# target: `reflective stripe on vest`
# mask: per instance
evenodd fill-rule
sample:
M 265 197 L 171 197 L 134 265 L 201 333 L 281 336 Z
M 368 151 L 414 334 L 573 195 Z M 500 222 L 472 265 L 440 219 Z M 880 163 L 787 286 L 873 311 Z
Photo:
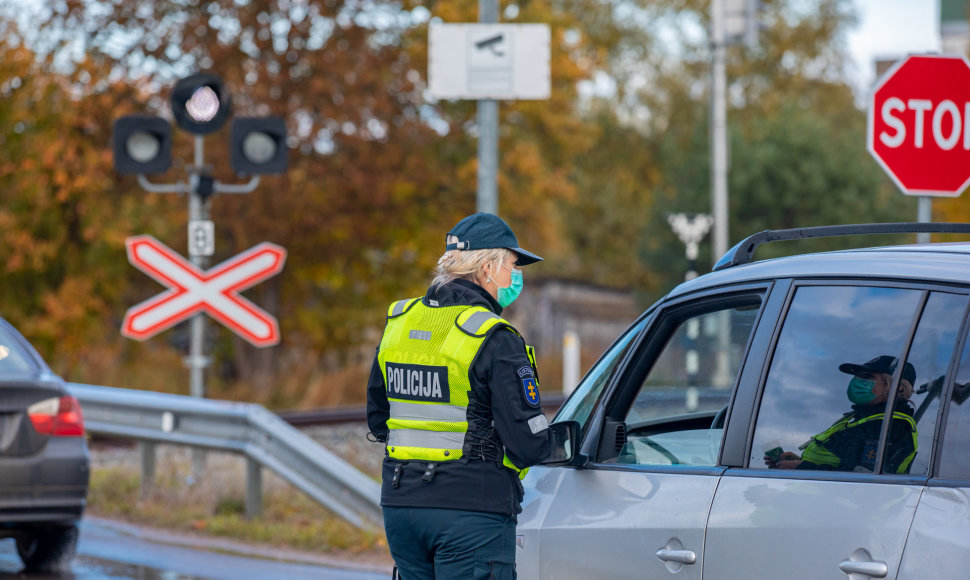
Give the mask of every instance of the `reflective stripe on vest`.
M 452 422 L 464 422 L 466 418 L 466 407 L 450 405 L 433 405 L 417 403 L 410 403 L 394 400 L 390 400 L 390 416 L 398 419 L 407 420 L 412 420 Z
M 416 302 L 421 299 L 417 298 L 397 301 L 391 304 L 388 310 L 388 318 L 397 317 L 405 312 Z
M 463 445 L 465 432 L 432 432 L 416 429 L 394 429 L 389 431 L 387 446 L 393 457 L 398 448 L 410 448 L 414 449 L 432 447 L 442 450 L 444 456 L 442 460 L 454 459 L 455 451 L 460 451 Z
M 474 336 L 484 336 L 495 324 L 505 322 L 501 317 L 487 310 L 470 309 L 471 314 L 466 317 L 460 315 L 456 320 L 460 328 L 466 332 Z
M 868 422 L 883 419 L 884 413 L 872 415 L 853 421 L 850 415 L 841 419 L 824 431 L 801 446 L 803 450 L 802 459 L 818 465 L 827 465 L 837 468 L 841 463 L 841 459 L 824 446 L 824 442 L 837 433 L 849 428 L 858 426 Z M 918 441 L 918 434 L 914 419 L 907 414 L 895 411 L 891 414 L 894 419 L 905 420 L 910 426 L 913 439 L 913 451 L 901 463 L 896 472 L 904 474 L 915 457 Z

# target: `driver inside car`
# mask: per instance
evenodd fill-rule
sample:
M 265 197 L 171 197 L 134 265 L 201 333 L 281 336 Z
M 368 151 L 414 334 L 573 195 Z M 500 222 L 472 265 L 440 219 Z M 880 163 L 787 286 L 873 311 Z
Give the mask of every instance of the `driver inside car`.
M 846 363 L 839 366 L 840 371 L 852 376 L 847 385 L 846 394 L 853 407 L 827 429 L 813 436 L 799 447 L 801 454 L 776 448 L 767 452 L 764 457 L 765 464 L 772 469 L 792 469 L 873 472 L 885 408 L 898 358 L 882 354 L 862 364 Z M 917 428 L 913 417 L 914 409 L 909 400 L 912 395 L 916 372 L 912 364 L 907 362 L 904 366 L 892 415 L 893 419 L 889 430 L 884 473 L 907 473 L 916 454 L 917 444 Z

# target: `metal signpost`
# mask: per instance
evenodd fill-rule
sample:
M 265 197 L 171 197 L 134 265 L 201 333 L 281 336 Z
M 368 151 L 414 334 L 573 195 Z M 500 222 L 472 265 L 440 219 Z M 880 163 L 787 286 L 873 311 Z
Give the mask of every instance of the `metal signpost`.
M 904 194 L 919 196 L 919 222 L 931 222 L 931 197 L 957 197 L 970 183 L 970 166 L 966 161 L 970 146 L 970 63 L 962 56 L 909 56 L 891 67 L 877 83 L 869 103 L 867 134 L 867 149 Z M 920 243 L 929 242 L 929 234 L 918 234 Z
M 477 109 L 479 132 L 477 177 L 477 211 L 498 214 L 497 174 L 498 170 L 498 102 L 494 99 L 482 99 L 477 101 Z M 505 38 L 504 34 L 496 33 L 474 41 L 474 48 L 470 56 L 486 62 L 483 67 L 487 72 L 491 67 L 500 71 L 508 69 L 507 65 L 503 67 L 510 58 L 508 48 L 503 46 Z M 479 0 L 479 23 L 498 23 L 498 0 Z M 487 79 L 490 74 L 486 72 L 482 76 Z M 496 62 L 489 68 L 489 60 Z
M 479 0 L 480 24 L 431 24 L 429 38 L 429 92 L 433 97 L 441 99 L 465 99 L 478 101 L 478 176 L 477 211 L 498 214 L 497 174 L 498 170 L 498 99 L 548 99 L 550 92 L 550 29 L 545 24 L 498 24 L 498 8 L 496 0 Z

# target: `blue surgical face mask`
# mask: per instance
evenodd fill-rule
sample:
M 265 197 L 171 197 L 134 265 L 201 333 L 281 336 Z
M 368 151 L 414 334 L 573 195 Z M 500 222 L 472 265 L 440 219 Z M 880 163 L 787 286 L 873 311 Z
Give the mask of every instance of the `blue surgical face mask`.
M 869 380 L 854 376 L 849 382 L 847 389 L 847 397 L 853 403 L 863 405 L 870 403 L 875 397 L 873 390 L 875 383 L 873 380 Z
M 508 306 L 516 300 L 520 294 L 524 284 L 523 276 L 521 270 L 517 269 L 510 269 L 511 274 L 509 287 L 498 287 L 497 298 L 497 302 L 504 308 Z

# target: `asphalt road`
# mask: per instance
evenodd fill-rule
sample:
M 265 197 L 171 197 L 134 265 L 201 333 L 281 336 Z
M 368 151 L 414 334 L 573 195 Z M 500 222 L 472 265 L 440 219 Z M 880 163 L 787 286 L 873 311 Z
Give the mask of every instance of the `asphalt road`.
M 86 517 L 82 522 L 78 552 L 69 573 L 54 576 L 24 574 L 12 540 L 0 540 L 0 580 L 27 578 L 35 580 L 92 580 L 96 579 L 127 580 L 255 580 L 282 578 L 289 580 L 315 579 L 356 580 L 387 579 L 391 572 L 376 566 L 340 562 L 320 556 L 251 547 L 232 542 L 209 538 L 185 537 L 174 533 L 145 529 L 121 523 Z

